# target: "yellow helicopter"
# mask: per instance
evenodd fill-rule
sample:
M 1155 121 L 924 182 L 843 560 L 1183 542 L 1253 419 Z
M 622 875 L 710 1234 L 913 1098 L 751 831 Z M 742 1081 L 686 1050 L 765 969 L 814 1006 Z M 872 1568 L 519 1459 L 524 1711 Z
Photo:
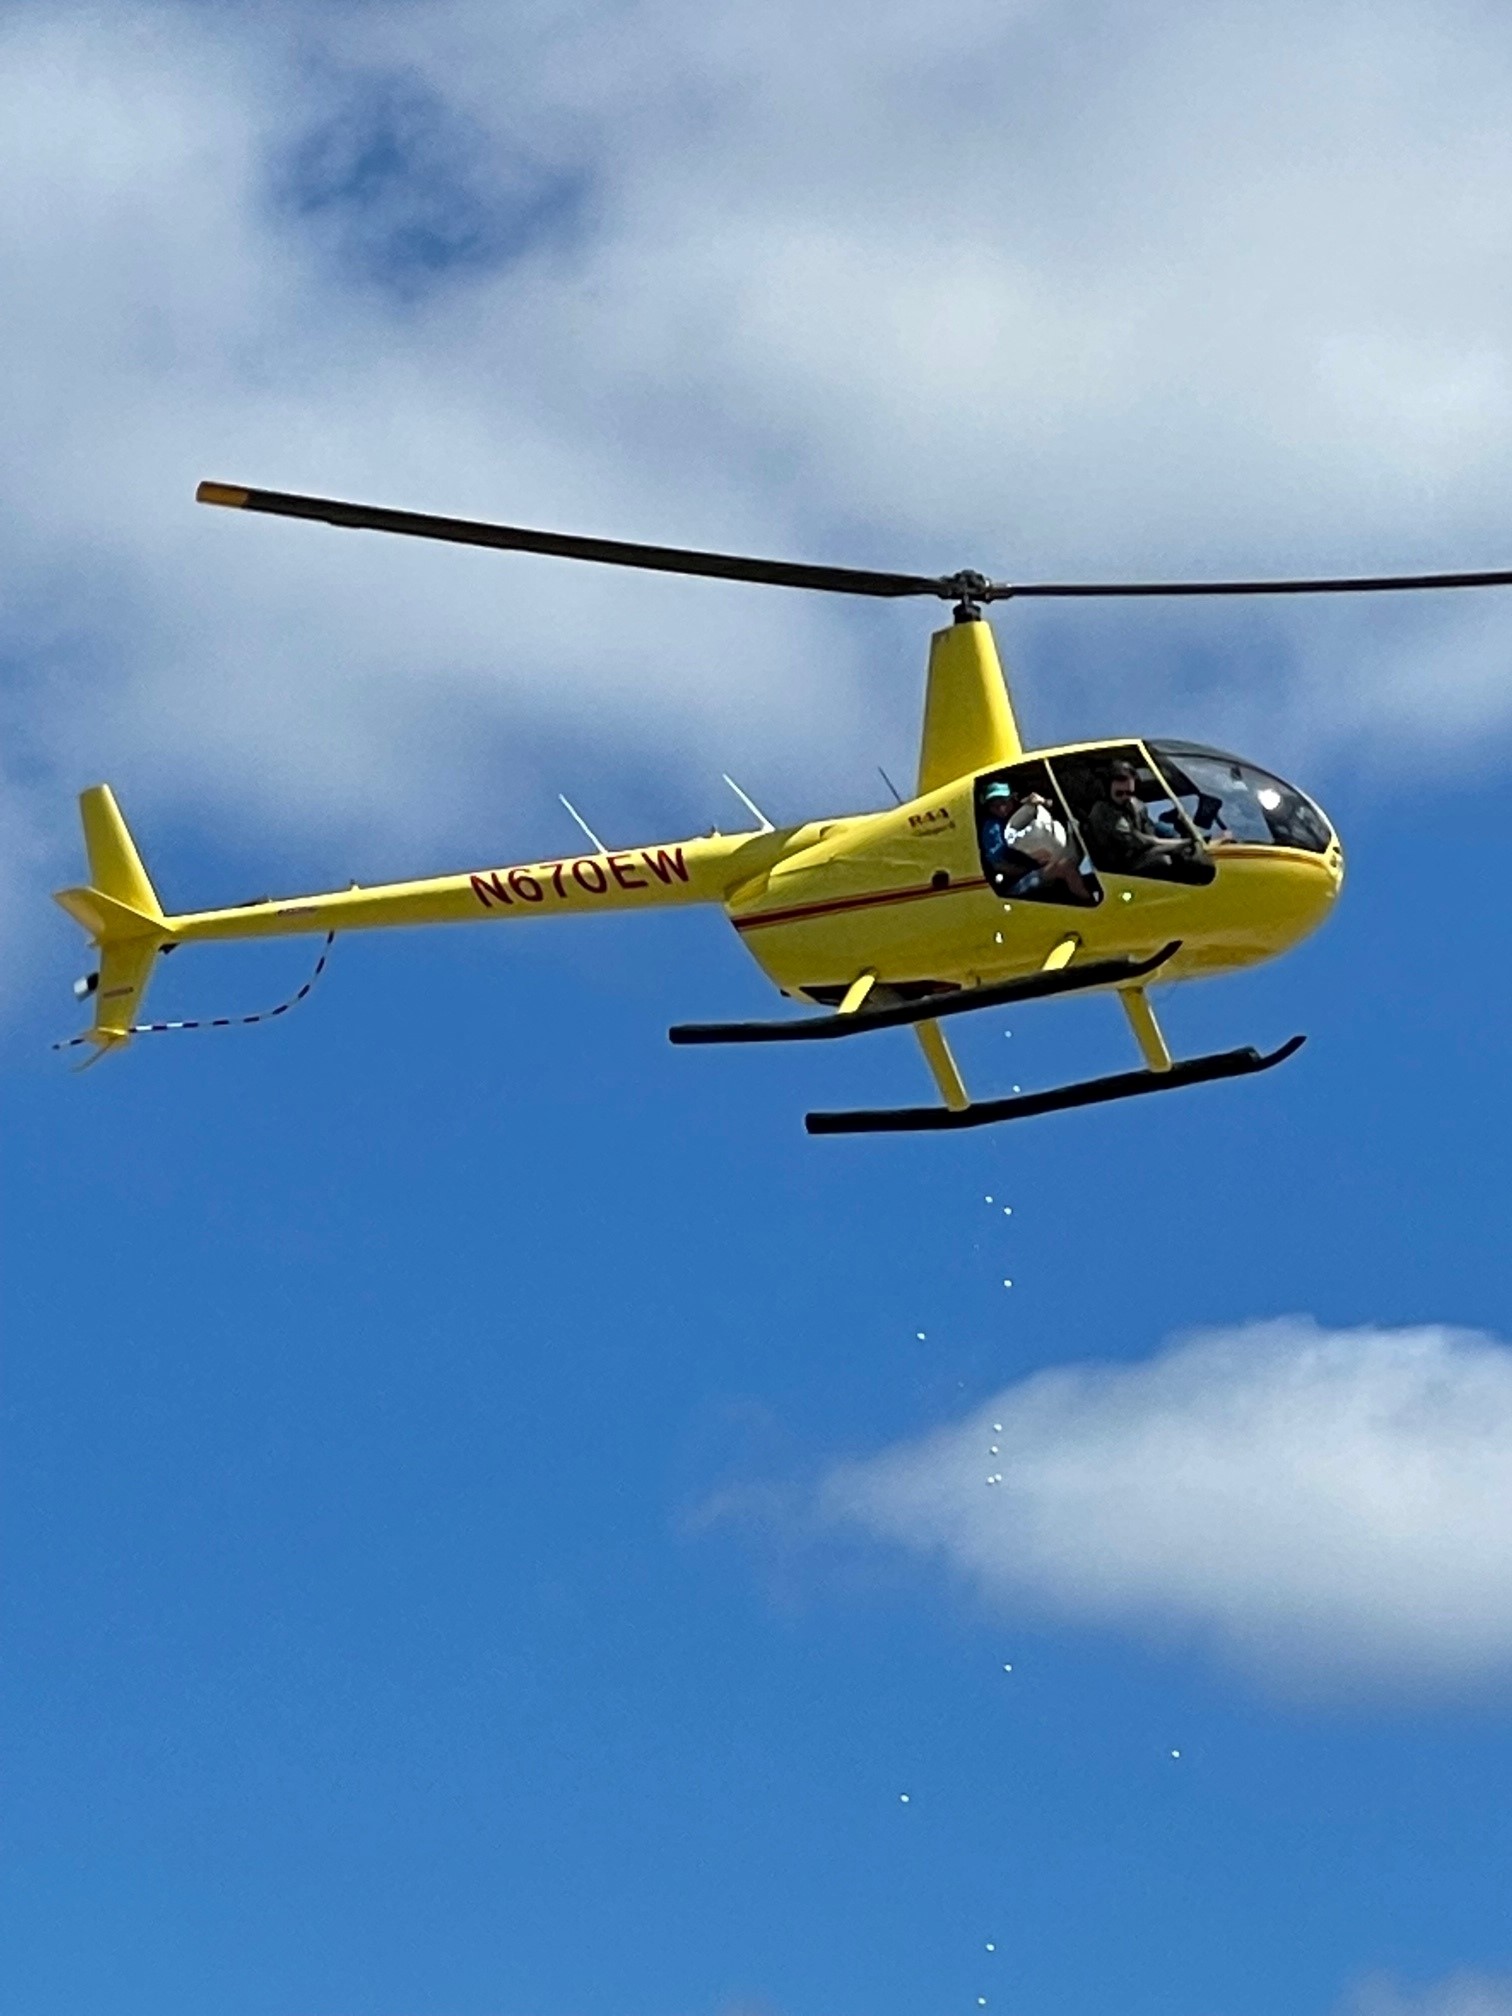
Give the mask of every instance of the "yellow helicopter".
M 776 828 L 747 800 L 756 828 L 610 851 L 595 839 L 583 854 L 180 915 L 165 913 L 108 785 L 84 791 L 81 801 L 90 882 L 56 897 L 99 946 L 99 967 L 76 990 L 94 1001 L 93 1026 L 79 1039 L 100 1056 L 161 1025 L 136 1021 L 156 956 L 184 944 L 391 926 L 515 921 L 552 915 L 717 904 L 780 993 L 825 1012 L 771 1021 L 678 1025 L 668 1032 L 674 1044 L 827 1041 L 900 1026 L 913 1028 L 942 1101 L 926 1107 L 808 1114 L 811 1134 L 966 1128 L 1265 1071 L 1296 1052 L 1301 1035 L 1266 1055 L 1247 1048 L 1173 1061 L 1149 1000 L 1149 986 L 1230 972 L 1287 951 L 1325 920 L 1343 884 L 1343 848 L 1320 807 L 1291 784 L 1239 758 L 1192 742 L 1131 737 L 1026 750 L 983 607 L 1016 597 L 1266 595 L 1509 585 L 1512 571 L 1271 581 L 1007 584 L 970 571 L 935 577 L 783 562 L 537 531 L 205 482 L 198 502 L 349 527 L 666 572 L 875 597 L 931 596 L 954 604 L 953 621 L 932 638 L 915 795 L 884 810 Z M 1115 993 L 1144 1060 L 1142 1069 L 1011 1097 L 972 1101 L 939 1025 L 957 1014 L 1098 989 Z

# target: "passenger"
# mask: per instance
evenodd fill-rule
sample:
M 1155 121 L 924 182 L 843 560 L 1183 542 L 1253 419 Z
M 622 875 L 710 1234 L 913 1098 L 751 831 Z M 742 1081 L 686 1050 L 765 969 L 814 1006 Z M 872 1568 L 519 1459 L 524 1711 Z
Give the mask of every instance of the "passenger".
M 1170 872 L 1176 862 L 1194 860 L 1197 848 L 1191 838 L 1164 829 L 1153 819 L 1137 794 L 1137 772 L 1127 761 L 1115 761 L 1109 770 L 1108 795 L 1093 804 L 1087 819 L 1087 829 L 1097 864 L 1114 873 L 1157 875 Z
M 1007 893 L 1030 896 L 1048 884 L 1058 885 L 1079 903 L 1092 900 L 1080 868 L 1080 855 L 1047 798 L 1040 793 L 1000 782 L 990 785 L 984 795 L 983 855 L 990 873 L 1002 878 L 1016 877 Z
M 990 878 L 1001 888 L 1010 882 L 1016 884 L 1039 867 L 1037 861 L 1019 846 L 1009 828 L 1021 804 L 1020 794 L 1006 782 L 998 781 L 989 785 L 983 794 L 980 838 L 983 861 Z

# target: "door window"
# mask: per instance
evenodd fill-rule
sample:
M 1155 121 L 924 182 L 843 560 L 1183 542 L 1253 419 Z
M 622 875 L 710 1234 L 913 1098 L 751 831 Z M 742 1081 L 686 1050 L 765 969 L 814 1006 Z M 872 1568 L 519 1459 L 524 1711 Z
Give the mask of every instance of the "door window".
M 1053 769 L 1065 800 L 1085 840 L 1092 866 L 1105 873 L 1192 884 L 1210 883 L 1215 872 L 1195 828 L 1139 745 L 1129 743 L 1054 758 Z
M 982 776 L 976 782 L 976 822 L 983 870 L 991 887 L 1006 899 L 1085 906 L 1100 902 L 1102 894 L 1075 823 L 1044 759 L 1034 759 Z

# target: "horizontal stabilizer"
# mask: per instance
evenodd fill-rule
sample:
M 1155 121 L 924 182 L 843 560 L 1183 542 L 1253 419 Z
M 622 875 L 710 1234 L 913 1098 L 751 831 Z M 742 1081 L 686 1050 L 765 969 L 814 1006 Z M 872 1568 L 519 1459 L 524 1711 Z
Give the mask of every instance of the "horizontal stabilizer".
M 165 936 L 164 919 L 120 902 L 94 887 L 77 887 L 56 892 L 54 900 L 101 945 L 112 940 L 148 936 L 159 939 Z
M 1136 1071 L 999 1100 L 978 1102 L 959 1110 L 941 1107 L 809 1113 L 804 1120 L 809 1134 L 841 1134 L 898 1131 L 939 1131 L 975 1127 L 1108 1102 L 1266 1071 L 1285 1061 L 1301 1047 L 1306 1038 L 1300 1034 L 1267 1055 L 1250 1047 L 1186 1060 L 1165 1071 Z

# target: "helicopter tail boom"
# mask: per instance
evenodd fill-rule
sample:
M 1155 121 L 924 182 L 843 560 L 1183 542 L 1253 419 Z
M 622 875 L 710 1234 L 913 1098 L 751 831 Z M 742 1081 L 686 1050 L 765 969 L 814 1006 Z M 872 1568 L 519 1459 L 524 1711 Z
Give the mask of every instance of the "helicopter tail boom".
M 723 901 L 729 881 L 738 875 L 741 854 L 755 836 L 721 836 L 486 869 L 402 883 L 359 885 L 307 896 L 263 900 L 230 908 L 168 917 L 166 929 L 176 943 L 279 937 L 303 933 L 473 922 L 522 920 L 559 914 L 637 911 Z
M 90 873 L 87 884 L 58 892 L 56 899 L 99 947 L 99 968 L 77 984 L 79 998 L 95 997 L 92 1027 L 74 1042 L 93 1043 L 100 1053 L 124 1044 L 145 1026 L 136 1020 L 157 953 L 184 944 L 472 921 L 522 919 L 554 914 L 638 911 L 726 901 L 730 889 L 763 872 L 782 850 L 786 836 L 771 831 L 707 836 L 379 886 L 358 886 L 284 899 L 263 899 L 218 910 L 166 914 L 108 785 L 87 790 L 80 799 Z

